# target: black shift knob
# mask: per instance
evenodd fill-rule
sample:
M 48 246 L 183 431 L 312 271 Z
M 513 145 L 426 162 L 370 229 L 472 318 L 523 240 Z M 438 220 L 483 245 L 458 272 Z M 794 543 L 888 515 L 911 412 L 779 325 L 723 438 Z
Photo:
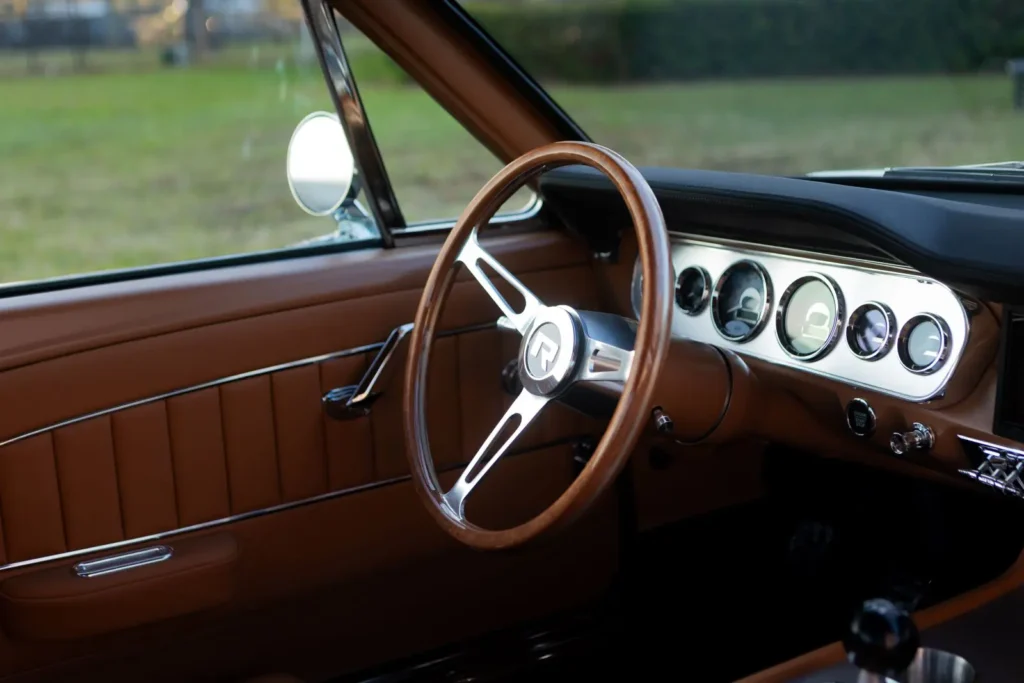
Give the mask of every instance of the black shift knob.
M 844 642 L 848 660 L 860 669 L 883 676 L 896 677 L 901 675 L 912 662 L 920 643 L 918 630 L 908 613 L 888 600 L 874 599 L 865 602 L 854 618 Z

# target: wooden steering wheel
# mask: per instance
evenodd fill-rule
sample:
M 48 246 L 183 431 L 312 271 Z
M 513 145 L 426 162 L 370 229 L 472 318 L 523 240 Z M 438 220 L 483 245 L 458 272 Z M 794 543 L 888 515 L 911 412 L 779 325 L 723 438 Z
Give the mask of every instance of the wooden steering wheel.
M 411 335 L 405 382 L 404 417 L 407 456 L 417 489 L 434 519 L 455 538 L 480 550 L 515 547 L 579 517 L 608 488 L 627 461 L 649 417 L 651 396 L 669 345 L 673 281 L 667 233 L 662 213 L 653 191 L 637 169 L 617 153 L 595 144 L 559 141 L 524 154 L 496 174 L 473 199 L 448 236 L 431 271 L 421 298 Z M 478 243 L 478 231 L 510 196 L 534 176 L 551 169 L 572 164 L 588 165 L 609 177 L 625 201 L 637 233 L 642 270 L 642 307 L 639 324 L 611 314 L 577 311 L 565 306 L 546 306 Z M 460 266 L 468 269 L 523 339 L 518 354 L 522 390 L 450 490 L 441 489 L 430 451 L 426 418 L 426 388 L 430 354 L 443 306 Z M 465 518 L 465 502 L 470 493 L 549 401 L 565 397 L 572 389 L 588 386 L 621 394 L 605 432 L 587 465 L 556 501 L 531 520 L 508 530 L 489 530 L 474 525 Z M 481 260 L 524 297 L 523 311 L 514 310 L 479 266 Z M 513 420 L 519 419 L 510 436 L 504 436 Z

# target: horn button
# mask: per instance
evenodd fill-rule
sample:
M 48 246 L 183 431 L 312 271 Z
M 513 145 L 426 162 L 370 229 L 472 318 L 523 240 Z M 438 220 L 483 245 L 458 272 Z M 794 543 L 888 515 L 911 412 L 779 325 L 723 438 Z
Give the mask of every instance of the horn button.
M 550 396 L 564 389 L 575 373 L 581 337 L 579 333 L 580 327 L 572 310 L 567 307 L 561 306 L 540 309 L 520 347 L 519 356 L 519 375 L 524 389 L 535 395 Z

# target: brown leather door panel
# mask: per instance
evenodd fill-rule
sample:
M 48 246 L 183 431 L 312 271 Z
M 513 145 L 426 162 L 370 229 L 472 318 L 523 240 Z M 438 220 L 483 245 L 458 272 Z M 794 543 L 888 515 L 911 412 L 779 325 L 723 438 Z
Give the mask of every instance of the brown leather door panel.
M 146 623 L 201 611 L 228 602 L 238 583 L 235 571 L 238 559 L 237 542 L 232 534 L 221 533 L 175 541 L 172 555 L 164 561 L 134 568 L 130 571 L 101 574 L 86 579 L 60 565 L 23 574 L 0 583 L 0 613 L 5 631 L 14 637 L 41 640 L 82 638 L 125 629 Z
M 190 638 L 202 624 L 228 638 L 237 629 L 254 638 L 252 610 L 274 610 L 313 591 L 323 600 L 355 588 L 383 602 L 372 609 L 401 610 L 375 578 L 391 573 L 395 582 L 431 582 L 440 570 L 459 573 L 479 560 L 435 529 L 409 486 L 400 430 L 400 381 L 391 381 L 367 418 L 339 422 L 324 417 L 320 398 L 330 388 L 357 383 L 378 345 L 392 328 L 411 320 L 436 244 L 382 251 L 357 252 L 92 287 L 2 301 L 5 333 L 0 340 L 0 502 L 0 595 L 7 625 L 0 646 L 0 675 L 67 660 L 63 672 L 89 671 L 80 655 L 120 657 L 127 646 L 144 653 L 151 642 Z M 406 655 L 405 648 L 498 625 L 503 619 L 548 611 L 594 594 L 614 569 L 614 528 L 606 506 L 566 539 L 513 556 L 490 556 L 484 572 L 466 577 L 473 608 L 446 594 L 420 601 L 419 609 L 490 615 L 426 634 L 409 618 L 381 630 L 396 641 L 342 655 L 312 650 L 325 624 L 312 617 L 283 634 L 278 654 L 301 650 L 327 673 L 370 664 L 376 657 Z M 219 608 L 172 619 L 141 594 L 138 613 L 96 622 L 87 630 L 46 625 L 48 617 L 107 610 L 96 596 L 75 600 L 75 611 L 25 612 L 25 601 L 42 600 L 72 563 L 154 543 L 186 545 L 211 534 L 225 534 L 238 544 L 237 571 L 217 595 L 233 595 Z M 453 290 L 443 329 L 462 332 L 439 339 L 433 354 L 429 425 L 439 468 L 455 470 L 469 459 L 510 401 L 500 388 L 499 372 L 518 346 L 518 337 L 479 325 L 494 321 L 498 312 L 474 281 L 462 279 Z M 545 301 L 595 308 L 595 286 L 584 251 L 552 232 L 490 238 L 488 247 Z M 512 458 L 478 493 L 470 512 L 493 524 L 511 524 L 540 509 L 571 477 L 564 446 Z M 555 410 L 534 427 L 526 446 L 541 448 L 594 428 L 576 417 Z M 516 607 L 506 614 L 483 609 L 494 600 L 508 601 L 508 586 L 488 591 L 479 581 L 503 581 L 512 565 L 544 578 L 512 590 Z M 207 672 L 236 673 L 261 656 L 224 647 L 202 663 Z M 370 605 L 342 609 L 337 620 L 363 622 Z M 100 638 L 52 643 L 34 641 L 51 631 L 63 638 L 92 633 Z M 517 487 L 501 486 L 507 473 L 521 472 Z M 395 595 L 408 600 L 406 586 L 392 586 Z M 584 583 L 567 579 L 578 572 L 590 572 Z M 117 629 L 153 622 L 132 632 Z

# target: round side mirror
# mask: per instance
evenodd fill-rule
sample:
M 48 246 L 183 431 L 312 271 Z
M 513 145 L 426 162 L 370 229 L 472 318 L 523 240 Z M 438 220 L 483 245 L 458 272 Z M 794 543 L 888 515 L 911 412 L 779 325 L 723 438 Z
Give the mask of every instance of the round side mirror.
M 320 111 L 308 115 L 297 126 L 288 145 L 286 172 L 290 190 L 295 200 L 302 209 L 313 215 L 322 216 L 331 215 L 350 198 L 354 188 L 355 168 L 354 159 L 343 128 L 336 114 Z

